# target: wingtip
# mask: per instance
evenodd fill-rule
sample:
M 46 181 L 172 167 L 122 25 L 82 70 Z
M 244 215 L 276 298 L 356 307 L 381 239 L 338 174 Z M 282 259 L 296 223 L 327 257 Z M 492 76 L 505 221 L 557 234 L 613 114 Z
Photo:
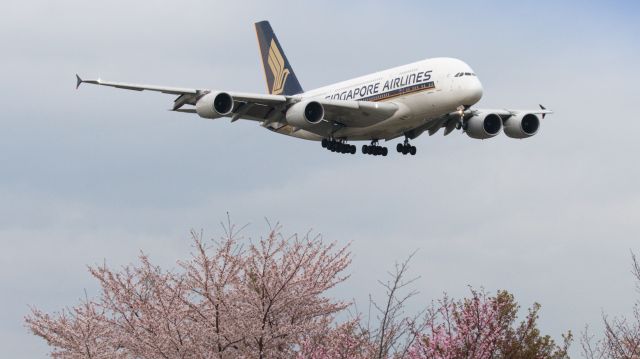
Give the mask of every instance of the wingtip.
M 76 76 L 76 81 L 77 79 L 76 89 L 78 89 L 80 85 L 84 82 L 77 73 Z
M 539 104 L 539 108 L 540 106 L 541 110 L 546 111 L 547 109 L 546 107 L 541 104 Z M 546 113 L 542 113 L 542 119 L 545 119 L 546 115 Z

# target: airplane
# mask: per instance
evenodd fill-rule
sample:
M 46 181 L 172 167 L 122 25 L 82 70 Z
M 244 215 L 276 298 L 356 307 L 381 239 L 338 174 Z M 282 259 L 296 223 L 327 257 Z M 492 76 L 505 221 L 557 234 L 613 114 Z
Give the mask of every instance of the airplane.
M 453 58 L 431 58 L 348 80 L 309 91 L 304 91 L 269 22 L 263 21 L 255 23 L 259 48 L 269 94 L 263 94 L 143 85 L 95 80 L 84 80 L 76 74 L 76 89 L 84 83 L 138 91 L 154 91 L 177 96 L 172 106 L 172 111 L 195 114 L 206 119 L 230 117 L 232 122 L 242 119 L 256 121 L 263 127 L 273 132 L 303 139 L 321 142 L 322 147 L 336 153 L 355 154 L 358 150 L 349 141 L 369 141 L 362 148 L 362 154 L 387 157 L 388 149 L 378 143 L 404 137 L 404 141 L 397 143 L 396 151 L 404 155 L 415 155 L 418 149 L 409 143 L 425 132 L 432 136 L 442 129 L 445 136 L 458 129 L 475 139 L 487 139 L 498 135 L 501 130 L 509 137 L 520 139 L 531 137 L 538 132 L 541 118 L 553 112 L 540 105 L 540 109 L 530 110 L 486 109 L 471 109 L 483 96 L 483 88 L 476 73 L 463 61 Z

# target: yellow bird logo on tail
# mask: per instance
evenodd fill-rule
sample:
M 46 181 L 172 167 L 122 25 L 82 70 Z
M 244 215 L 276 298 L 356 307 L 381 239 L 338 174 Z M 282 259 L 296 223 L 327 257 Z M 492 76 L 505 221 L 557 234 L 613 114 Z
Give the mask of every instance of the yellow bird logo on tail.
M 285 62 L 281 52 L 276 43 L 272 38 L 270 46 L 268 60 L 268 64 L 272 73 L 274 77 L 273 85 L 271 91 L 272 94 L 280 94 L 283 92 L 284 86 L 288 77 L 290 73 L 289 69 L 285 68 Z

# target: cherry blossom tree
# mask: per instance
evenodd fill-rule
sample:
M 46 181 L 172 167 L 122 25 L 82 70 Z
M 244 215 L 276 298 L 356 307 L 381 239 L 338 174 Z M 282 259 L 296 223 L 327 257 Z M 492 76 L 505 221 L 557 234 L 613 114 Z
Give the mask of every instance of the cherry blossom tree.
M 387 272 L 387 281 L 378 280 L 379 285 L 384 289 L 384 298 L 378 302 L 369 296 L 369 307 L 367 324 L 360 328 L 370 335 L 370 339 L 375 345 L 375 351 L 370 357 L 379 359 L 391 357 L 404 357 L 420 332 L 427 327 L 427 322 L 419 320 L 426 310 L 422 310 L 412 315 L 406 314 L 406 306 L 408 301 L 420 293 L 413 287 L 415 282 L 420 277 L 407 278 L 409 263 L 417 252 L 413 252 L 404 262 L 395 262 L 394 271 Z
M 526 318 L 518 323 L 519 306 L 512 295 L 505 291 L 499 291 L 492 297 L 485 291 L 471 288 L 469 297 L 454 301 L 446 295 L 427 309 L 412 315 L 407 314 L 406 302 L 418 293 L 411 286 L 417 278 L 406 279 L 411 255 L 406 261 L 396 264 L 395 271 L 389 272 L 389 280 L 379 282 L 385 290 L 385 298 L 377 303 L 371 299 L 370 314 L 366 316 L 356 311 L 356 319 L 328 330 L 326 335 L 304 343 L 297 358 L 327 359 L 336 358 L 398 358 L 421 359 L 485 359 L 502 358 L 531 359 L 563 359 L 569 357 L 567 352 L 572 339 L 570 331 L 563 336 L 563 345 L 558 345 L 547 335 L 542 335 L 537 326 L 540 304 L 534 304 L 528 311 Z
M 147 255 L 141 254 L 137 263 L 115 270 L 105 264 L 89 268 L 90 273 L 99 283 L 101 291 L 97 298 L 84 297 L 77 306 L 50 315 L 34 308 L 26 318 L 26 325 L 33 333 L 47 341 L 55 358 L 273 358 L 321 359 L 340 358 L 368 359 L 372 358 L 447 359 L 470 358 L 564 358 L 571 338 L 569 333 L 560 347 L 548 336 L 541 335 L 536 323 L 540 307 L 536 303 L 522 322 L 517 323 L 518 304 L 510 293 L 500 291 L 494 296 L 472 289 L 470 297 L 454 301 L 446 296 L 423 311 L 408 315 L 407 302 L 418 293 L 413 287 L 417 278 L 407 279 L 409 259 L 396 265 L 387 280 L 379 282 L 384 290 L 383 300 L 375 301 L 370 297 L 368 314 L 360 313 L 355 305 L 331 298 L 326 292 L 347 279 L 344 273 L 350 263 L 348 248 L 324 242 L 320 236 L 305 235 L 281 236 L 281 226 L 271 229 L 266 237 L 253 241 L 242 238 L 236 228 L 229 223 L 224 236 L 218 241 L 204 240 L 202 233 L 192 232 L 193 251 L 189 259 L 179 262 L 176 270 L 167 271 L 155 266 Z M 349 307 L 351 320 L 337 321 L 336 316 Z
M 296 358 L 303 359 L 369 359 L 374 357 L 377 348 L 369 333 L 361 330 L 361 326 L 360 319 L 354 319 L 333 327 L 328 327 L 324 334 L 308 337 L 301 343 L 300 351 Z
M 453 300 L 445 296 L 428 314 L 428 329 L 416 343 L 410 348 L 408 357 L 412 359 L 442 359 L 465 358 L 483 359 L 496 358 L 568 358 L 567 350 L 572 339 L 571 332 L 564 335 L 564 344 L 559 346 L 548 336 L 541 335 L 536 323 L 540 307 L 537 303 L 528 310 L 528 316 L 516 326 L 518 306 L 512 295 L 505 291 L 498 291 L 495 296 L 489 296 L 486 292 L 471 289 L 471 297 L 460 300 Z
M 43 338 L 53 347 L 52 356 L 62 358 L 101 358 L 111 357 L 134 358 L 221 358 L 242 357 L 263 358 L 294 356 L 304 338 L 323 335 L 336 314 L 349 304 L 331 299 L 325 292 L 346 279 L 343 273 L 351 261 L 347 247 L 338 248 L 334 243 L 325 243 L 321 237 L 312 235 L 283 237 L 278 226 L 256 243 L 243 241 L 229 224 L 227 236 L 211 245 L 204 241 L 201 234 L 192 233 L 195 251 L 190 260 L 181 263 L 178 272 L 164 271 L 153 265 L 148 257 L 142 253 L 139 263 L 116 271 L 105 265 L 90 268 L 90 273 L 99 281 L 102 291 L 99 299 L 86 299 L 79 305 L 51 315 L 34 308 L 25 321 L 33 333 Z
M 102 310 L 92 302 L 86 299 L 76 307 L 64 310 L 53 316 L 33 308 L 31 316 L 26 319 L 33 333 L 45 339 L 53 349 L 51 353 L 53 358 L 112 358 L 125 357 L 118 352 L 118 346 L 109 340 L 113 335 Z
M 595 336 L 589 333 L 588 327 L 583 333 L 581 341 L 583 354 L 587 359 L 640 359 L 640 299 L 637 299 L 634 305 L 631 318 L 611 318 L 603 313 L 604 334 L 602 339 L 596 340 Z M 632 274 L 636 281 L 636 288 L 640 293 L 640 264 L 635 254 L 632 251 Z

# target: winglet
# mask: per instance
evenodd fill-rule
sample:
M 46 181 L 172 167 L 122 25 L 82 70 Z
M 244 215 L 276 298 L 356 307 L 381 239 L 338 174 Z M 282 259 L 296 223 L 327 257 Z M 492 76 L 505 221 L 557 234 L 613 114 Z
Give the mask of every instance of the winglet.
M 78 89 L 80 85 L 84 82 L 77 73 L 76 76 L 77 81 L 76 88 L 77 89 Z
M 539 104 L 539 106 L 543 111 L 547 110 L 546 107 L 542 106 L 544 105 Z M 543 113 L 542 115 L 542 119 L 544 119 L 546 115 L 546 113 Z

